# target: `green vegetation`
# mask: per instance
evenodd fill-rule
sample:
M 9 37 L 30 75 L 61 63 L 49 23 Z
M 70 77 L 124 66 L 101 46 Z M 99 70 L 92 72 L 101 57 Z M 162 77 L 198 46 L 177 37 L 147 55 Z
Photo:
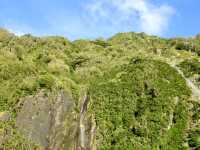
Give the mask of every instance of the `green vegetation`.
M 189 132 L 188 139 L 189 142 L 188 142 L 191 148 L 199 150 L 197 149 L 200 149 L 200 126 L 199 122 L 200 118 L 200 103 L 196 102 L 192 102 L 192 111 L 191 109 L 192 114 L 191 118 L 192 120 L 190 124 L 191 124 L 191 127 Z
M 200 88 L 200 63 L 199 59 L 195 59 L 196 58 L 192 59 L 187 59 L 180 63 L 179 66 L 184 73 L 187 78 L 191 78 L 196 86 Z
M 36 144 L 21 135 L 15 125 L 16 116 L 20 109 L 21 102 L 24 97 L 37 94 L 41 90 L 52 93 L 61 90 L 66 91 L 74 99 L 76 106 L 74 112 L 77 117 L 80 112 L 80 103 L 79 99 L 82 88 L 87 88 L 91 99 L 89 104 L 88 115 L 94 116 L 97 127 L 96 141 L 99 149 L 130 149 L 147 150 L 151 149 L 160 150 L 174 150 L 194 148 L 199 149 L 199 137 L 200 131 L 199 122 L 199 103 L 191 101 L 191 92 L 181 75 L 167 63 L 171 62 L 180 63 L 178 66 L 184 73 L 186 77 L 198 76 L 200 68 L 200 45 L 199 34 L 194 38 L 186 39 L 182 38 L 170 39 L 166 39 L 147 35 L 144 33 L 120 33 L 114 36 L 109 39 L 83 40 L 70 41 L 62 37 L 53 36 L 49 37 L 35 37 L 29 34 L 19 37 L 1 28 L 0 30 L 0 112 L 8 111 L 11 115 L 10 121 L 6 122 L 0 122 L 0 143 L 1 141 L 1 132 L 5 136 L 3 149 L 25 149 L 28 147 L 31 149 L 38 149 Z M 190 105 L 194 105 L 190 110 Z
M 186 139 L 186 132 L 188 119 L 187 100 L 190 96 L 190 92 L 181 76 L 173 69 L 168 65 L 162 62 L 149 60 L 135 59 L 131 61 L 131 63 L 114 69 L 106 73 L 100 78 L 93 83 L 90 90 L 92 102 L 91 107 L 91 112 L 95 114 L 98 128 L 99 126 L 98 135 L 99 139 L 103 139 L 101 149 L 144 149 L 182 149 L 183 143 Z
M 184 50 L 194 52 L 199 56 L 200 56 L 200 44 L 199 35 L 197 35 L 196 38 L 191 38 L 187 39 L 181 38 L 172 39 L 171 41 L 171 45 L 175 47 L 176 50 Z
M 182 69 L 184 73 L 187 77 L 189 77 L 193 75 L 198 74 L 200 75 L 200 61 L 197 59 L 189 59 L 191 60 L 186 60 L 184 61 L 179 65 Z

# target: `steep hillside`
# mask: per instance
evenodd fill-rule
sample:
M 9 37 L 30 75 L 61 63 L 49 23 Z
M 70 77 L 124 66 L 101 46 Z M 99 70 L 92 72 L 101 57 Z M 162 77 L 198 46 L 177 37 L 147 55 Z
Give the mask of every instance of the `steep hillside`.
M 166 39 L 147 35 L 144 33 L 120 33 L 106 40 L 102 39 L 90 40 L 82 40 L 70 41 L 62 37 L 55 36 L 43 37 L 35 37 L 29 34 L 19 37 L 3 29 L 0 29 L 0 137 L 0 149 L 11 150 L 43 149 L 54 150 L 98 149 L 107 150 L 112 149 L 165 150 L 200 149 L 200 53 L 200 35 L 193 38 L 182 38 Z

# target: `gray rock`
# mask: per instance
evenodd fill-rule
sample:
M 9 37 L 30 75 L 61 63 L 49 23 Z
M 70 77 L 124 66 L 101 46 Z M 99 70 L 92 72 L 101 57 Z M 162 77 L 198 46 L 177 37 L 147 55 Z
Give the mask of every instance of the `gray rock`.
M 48 145 L 48 141 L 47 137 L 50 130 L 51 114 L 51 106 L 50 102 L 43 92 L 40 92 L 39 94 L 34 97 L 29 97 L 25 98 L 24 103 L 20 112 L 17 114 L 16 125 L 21 132 L 27 137 L 32 140 L 36 143 L 38 143 L 44 148 L 46 148 Z
M 71 99 L 63 92 L 60 92 L 58 96 L 54 100 L 52 107 L 52 123 L 51 130 L 49 136 L 49 144 L 48 149 L 53 150 L 67 149 L 63 147 L 63 143 L 67 141 L 64 140 L 70 140 L 69 132 L 66 131 L 69 130 L 70 130 L 75 132 L 76 128 L 75 129 L 76 124 L 75 121 L 73 126 L 73 120 L 72 120 L 74 116 L 72 113 L 73 104 Z M 68 149 L 70 146 L 71 145 L 68 145 Z M 72 138 L 71 140 L 73 140 Z
M 69 142 L 69 146 L 72 140 L 74 139 L 70 139 L 70 135 L 68 134 L 75 134 L 75 128 L 73 123 L 73 119 L 74 115 L 72 114 L 73 106 L 73 101 L 68 95 L 61 91 L 57 94 L 53 95 L 48 95 L 41 91 L 35 96 L 26 97 L 23 101 L 23 105 L 20 112 L 17 114 L 16 125 L 19 131 L 26 137 L 38 144 L 44 149 L 54 150 L 58 150 L 62 149 L 63 142 Z M 71 133 L 68 132 L 70 131 Z M 68 136 L 67 138 L 65 137 Z
M 0 121 L 3 122 L 9 121 L 10 117 L 10 113 L 8 112 L 0 112 Z

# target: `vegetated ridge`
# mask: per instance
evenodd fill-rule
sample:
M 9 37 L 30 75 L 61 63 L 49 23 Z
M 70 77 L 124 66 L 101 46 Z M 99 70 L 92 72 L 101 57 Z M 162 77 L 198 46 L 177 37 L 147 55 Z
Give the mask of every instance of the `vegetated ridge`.
M 169 38 L 169 39 L 146 35 L 145 33 L 120 33 L 108 39 L 84 40 L 69 41 L 65 38 L 56 36 L 40 37 L 36 37 L 29 34 L 18 37 L 4 29 L 0 29 L 0 142 L 0 149 L 11 150 L 37 150 L 41 149 L 54 150 L 93 150 L 97 149 L 106 150 L 114 149 L 115 150 L 130 150 L 134 149 L 141 150 L 196 150 L 200 149 L 200 35 L 190 38 Z

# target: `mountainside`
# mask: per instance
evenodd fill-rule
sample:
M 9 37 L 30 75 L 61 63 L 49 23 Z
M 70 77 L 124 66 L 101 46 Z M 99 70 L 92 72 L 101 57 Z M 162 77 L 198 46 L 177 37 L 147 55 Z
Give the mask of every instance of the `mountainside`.
M 150 36 L 143 33 L 120 33 L 106 40 L 102 39 L 90 40 L 82 40 L 70 41 L 62 37 L 55 36 L 43 37 L 35 37 L 29 34 L 18 37 L 4 29 L 0 29 L 0 142 L 0 149 L 11 150 L 44 150 L 93 150 L 97 149 L 106 150 L 130 150 L 134 149 L 139 150 L 196 150 L 200 149 L 200 34 L 192 38 L 179 38 L 167 39 L 154 36 Z

